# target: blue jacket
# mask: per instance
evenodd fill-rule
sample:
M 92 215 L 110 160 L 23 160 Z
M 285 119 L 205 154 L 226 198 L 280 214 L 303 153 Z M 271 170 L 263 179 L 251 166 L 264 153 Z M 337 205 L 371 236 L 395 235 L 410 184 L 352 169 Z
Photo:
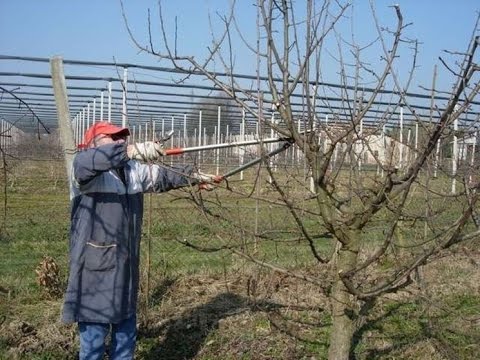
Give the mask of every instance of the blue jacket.
M 173 168 L 169 169 L 156 165 L 149 165 L 127 159 L 126 144 L 115 143 L 94 148 L 78 153 L 73 162 L 71 185 L 71 219 L 69 255 L 70 259 L 68 285 L 65 297 L 62 320 L 67 323 L 80 322 L 117 323 L 134 315 L 136 311 L 139 280 L 139 251 L 143 212 L 143 192 L 162 192 L 187 185 L 191 182 L 188 176 L 192 171 L 192 167 Z

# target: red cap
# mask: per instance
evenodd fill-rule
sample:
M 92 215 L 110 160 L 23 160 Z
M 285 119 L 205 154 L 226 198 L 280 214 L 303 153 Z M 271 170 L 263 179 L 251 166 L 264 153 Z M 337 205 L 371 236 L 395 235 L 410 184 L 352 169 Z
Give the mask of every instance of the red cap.
M 90 144 L 97 136 L 102 135 L 116 135 L 127 136 L 131 134 L 128 128 L 124 128 L 117 126 L 105 121 L 101 121 L 97 122 L 88 128 L 84 136 L 84 143 L 78 145 L 79 148 L 87 148 Z

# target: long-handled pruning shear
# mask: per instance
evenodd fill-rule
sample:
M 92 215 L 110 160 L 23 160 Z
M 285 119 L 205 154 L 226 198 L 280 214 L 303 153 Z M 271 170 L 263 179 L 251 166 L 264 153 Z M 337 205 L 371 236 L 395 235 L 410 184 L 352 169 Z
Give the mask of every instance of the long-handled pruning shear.
M 175 155 L 179 155 L 187 153 L 200 151 L 243 146 L 254 145 L 262 143 L 272 143 L 281 142 L 281 144 L 275 149 L 234 169 L 233 169 L 222 175 L 218 175 L 213 179 L 216 184 L 246 169 L 272 157 L 288 149 L 294 142 L 292 138 L 284 138 L 270 138 L 258 140 L 251 140 L 208 145 L 182 148 L 180 147 L 169 148 L 165 149 L 165 155 L 170 156 Z M 174 131 L 170 131 L 162 140 L 164 142 L 168 140 L 172 135 Z

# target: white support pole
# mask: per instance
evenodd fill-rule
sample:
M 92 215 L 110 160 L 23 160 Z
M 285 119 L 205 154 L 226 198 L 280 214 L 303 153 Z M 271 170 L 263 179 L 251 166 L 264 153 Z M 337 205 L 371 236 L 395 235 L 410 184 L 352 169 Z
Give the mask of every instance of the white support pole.
M 312 85 L 311 105 L 312 109 L 313 117 L 316 125 L 317 120 L 316 111 L 316 103 L 317 87 L 316 85 Z
M 199 121 L 198 130 L 199 128 L 198 135 L 198 146 L 201 146 L 202 144 L 202 112 L 200 109 L 199 114 Z
M 96 117 L 96 98 L 93 99 L 92 117 L 92 124 L 94 124 L 95 123 L 97 118 Z
M 298 146 L 299 145 L 295 145 L 295 147 L 297 154 L 297 161 L 299 161 L 300 155 L 300 150 Z M 300 134 L 301 128 L 301 124 L 300 120 L 297 120 L 297 130 Z
M 363 156 L 365 144 L 364 145 L 363 130 L 363 117 L 360 121 L 359 138 L 360 141 L 359 142 L 360 149 L 358 155 L 358 169 L 361 170 L 363 161 Z
M 216 175 L 219 175 L 219 149 L 215 149 L 214 151 L 215 155 L 215 160 L 216 170 Z M 214 132 L 212 142 L 213 140 L 213 144 L 219 144 L 220 142 L 217 135 L 218 130 L 216 124 L 214 127 Z
M 207 144 L 206 129 L 206 128 L 201 129 L 203 130 L 203 136 L 203 144 L 200 145 L 205 145 Z M 205 158 L 202 153 L 201 151 L 199 155 L 199 159 L 201 159 L 202 165 Z
M 310 169 L 312 173 L 312 175 L 310 177 L 310 182 L 309 187 L 310 185 L 310 191 L 311 193 L 315 193 L 315 183 L 313 173 L 313 169 Z
M 400 169 L 403 169 L 403 104 L 401 104 L 400 107 L 400 126 L 399 141 L 400 145 L 399 150 L 399 165 Z
M 411 130 L 409 127 L 407 134 L 407 140 L 405 152 L 406 167 L 410 166 L 409 165 L 410 157 L 410 150 L 411 134 Z
M 418 121 L 416 121 L 415 126 L 415 138 L 414 155 L 414 159 L 418 158 L 417 157 L 418 145 L 419 126 Z
M 183 129 L 183 138 L 184 136 L 183 146 L 187 147 L 188 146 L 188 142 L 187 125 L 187 116 L 188 115 L 184 114 Z
M 73 125 L 74 133 L 74 140 L 75 144 L 78 144 L 79 142 L 79 115 L 77 112 L 77 114 L 75 117 L 73 122 L 74 126 Z
M 216 143 L 220 145 L 221 139 L 221 106 L 218 106 L 217 109 L 217 128 L 216 133 L 217 131 Z M 217 149 L 216 152 L 216 175 L 219 175 L 219 171 L 220 171 L 219 167 L 220 157 L 220 149 Z
M 326 114 L 325 117 L 325 130 L 323 146 L 323 152 L 326 153 L 327 151 L 327 147 L 328 135 L 327 137 L 328 129 L 328 120 L 329 122 L 328 114 Z
M 122 101 L 122 127 L 126 127 L 127 125 L 127 96 L 128 76 L 128 68 L 124 68 L 123 81 L 123 87 L 122 96 L 123 94 Z
M 434 166 L 434 175 L 433 173 L 434 178 L 437 178 L 437 173 L 439 164 L 440 156 L 440 138 L 437 142 L 436 146 L 436 150 Z
M 87 106 L 87 128 L 90 127 L 90 103 L 88 103 Z
M 172 114 L 171 121 L 171 130 L 173 133 L 174 129 L 174 117 Z M 171 157 L 170 162 L 171 165 L 173 165 L 173 157 Z M 172 144 L 175 137 L 173 134 L 172 139 Z
M 270 167 L 271 167 L 273 171 L 277 171 L 276 162 L 273 161 L 273 157 L 271 157 L 269 161 Z M 271 120 L 272 124 L 275 124 L 275 114 L 276 113 L 272 112 Z M 274 130 L 272 127 L 270 130 L 270 137 L 273 138 L 275 134 Z M 269 152 L 273 151 L 274 147 L 274 145 L 273 144 L 269 144 Z M 272 182 L 271 176 L 270 178 L 270 182 Z
M 7 145 L 8 144 L 7 137 L 7 126 L 6 121 L 3 121 L 2 119 L 1 128 L 1 135 L 2 133 L 1 140 L 1 148 L 6 152 L 8 152 Z
M 103 121 L 104 121 L 104 91 L 101 91 L 100 100 L 100 120 Z
M 218 106 L 217 111 L 217 144 L 220 143 L 221 139 L 220 140 L 221 128 L 221 106 Z
M 457 117 L 454 121 L 454 127 L 453 146 L 452 167 L 452 186 L 451 190 L 452 194 L 456 194 L 456 176 L 457 172 L 458 156 L 458 140 L 457 136 L 458 128 L 458 119 Z
M 472 145 L 471 159 L 470 163 L 472 170 L 475 162 L 475 154 L 477 141 L 478 131 L 479 130 L 475 130 L 474 135 L 474 141 Z M 472 174 L 470 174 L 469 179 L 470 182 L 472 182 Z
M 80 142 L 83 143 L 84 141 L 84 135 L 86 127 L 85 124 L 85 110 L 83 107 L 81 114 L 81 131 Z
M 471 166 L 473 166 L 475 162 L 475 155 L 476 147 L 478 136 L 478 131 L 477 129 L 474 133 L 474 140 L 472 145 L 471 162 L 470 161 Z
M 381 143 L 383 147 L 383 154 L 382 159 L 381 159 L 379 164 L 379 168 L 381 168 L 381 174 L 380 174 L 383 179 L 384 175 L 384 165 L 386 165 L 388 158 L 388 162 L 390 162 L 389 159 L 389 155 L 388 155 L 386 139 L 385 132 L 385 123 L 382 127 L 382 132 L 381 139 L 382 139 Z
M 245 141 L 245 121 L 246 113 L 244 108 L 242 108 L 242 118 L 240 130 L 240 141 Z M 244 164 L 245 149 L 244 147 L 240 147 L 239 152 L 239 164 L 242 165 Z M 244 174 L 243 169 L 240 173 L 240 180 L 244 180 Z
M 83 124 L 82 113 L 81 111 L 78 115 L 77 133 L 77 140 L 76 144 L 78 144 L 82 142 L 83 130 Z
M 5 151 L 6 138 L 5 135 L 5 121 L 3 120 L 1 120 L 1 130 L 0 145 L 1 149 Z
M 112 84 L 110 81 L 108 84 L 108 122 L 111 122 L 111 116 L 112 98 Z
M 2 120 L 1 123 L 1 134 L 0 141 L 1 147 L 4 152 L 8 152 L 7 145 L 7 126 L 6 121 Z
M 229 124 L 226 124 L 225 136 L 224 137 L 224 142 L 228 142 L 232 140 L 231 139 L 229 129 Z M 227 166 L 229 164 L 229 160 L 232 156 L 232 149 L 227 149 L 226 152 L 227 152 L 224 158 Z

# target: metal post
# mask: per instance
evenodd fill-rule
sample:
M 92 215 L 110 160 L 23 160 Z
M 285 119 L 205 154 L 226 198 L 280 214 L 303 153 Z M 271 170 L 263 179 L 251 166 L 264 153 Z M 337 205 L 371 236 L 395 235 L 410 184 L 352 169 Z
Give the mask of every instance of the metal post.
M 93 125 L 96 121 L 96 98 L 93 99 L 92 117 L 92 123 Z
M 188 142 L 187 125 L 187 118 L 186 114 L 184 114 L 183 131 L 184 139 L 183 144 L 184 146 L 188 146 Z
M 111 122 L 111 114 L 112 96 L 112 84 L 110 81 L 108 84 L 108 122 Z
M 90 103 L 87 103 L 87 115 L 86 126 L 87 128 L 90 127 L 91 124 L 90 119 Z
M 100 120 L 103 121 L 104 121 L 104 91 L 101 91 L 100 100 Z
M 415 126 L 415 139 L 414 156 L 415 160 L 417 158 L 418 144 L 418 138 L 419 126 L 418 121 L 416 121 Z
M 458 140 L 457 136 L 458 128 L 458 119 L 457 117 L 454 121 L 454 127 L 453 146 L 452 167 L 452 186 L 451 190 L 452 194 L 456 194 L 456 176 L 457 172 L 458 156 Z
M 86 128 L 85 119 L 85 109 L 82 109 L 81 118 L 81 141 L 79 142 L 83 143 L 84 141 L 84 133 Z
M 199 114 L 199 123 L 198 130 L 199 128 L 198 135 L 198 145 L 201 146 L 202 144 L 202 112 L 200 109 Z
M 477 129 L 474 133 L 474 141 L 472 145 L 471 161 L 470 163 L 472 170 L 475 162 L 475 155 L 477 140 L 478 131 Z M 470 174 L 469 179 L 470 183 L 473 179 L 472 178 L 472 174 Z
M 217 136 L 216 141 L 218 145 L 221 141 L 221 106 L 218 106 L 217 111 Z M 216 175 L 220 174 L 219 173 L 220 152 L 220 151 L 218 148 L 216 151 Z
M 440 138 L 437 142 L 436 147 L 436 151 L 434 167 L 434 173 L 433 175 L 435 179 L 437 176 L 437 172 L 439 164 L 440 146 Z
M 244 108 L 242 108 L 242 118 L 240 132 L 240 141 L 245 141 L 245 119 L 246 113 Z M 244 163 L 245 148 L 241 147 L 239 150 L 239 161 L 240 165 L 243 165 Z M 244 180 L 244 173 L 242 170 L 240 173 L 240 180 Z
M 0 142 L 0 146 L 2 150 L 5 150 L 6 139 L 5 134 L 5 121 L 3 120 L 1 120 L 1 131 Z
M 409 127 L 407 134 L 406 152 L 405 154 L 406 166 L 409 166 L 410 158 L 410 148 L 411 134 L 411 130 Z
M 122 96 L 123 94 L 122 103 L 122 127 L 126 127 L 127 125 L 127 95 L 128 75 L 128 68 L 124 68 L 123 81 L 123 89 Z
M 378 167 L 382 168 L 381 169 L 381 176 L 383 179 L 384 175 L 384 166 L 387 162 L 388 156 L 386 140 L 385 131 L 385 123 L 382 127 L 382 142 L 381 142 L 383 146 L 383 159 L 379 165 L 383 165 Z
M 400 107 L 400 127 L 399 140 L 400 144 L 399 153 L 399 166 L 401 170 L 403 167 L 403 104 L 401 104 Z
M 359 138 L 360 141 L 359 142 L 360 150 L 358 156 L 358 169 L 361 170 L 363 161 L 363 156 L 365 144 L 364 145 L 363 130 L 363 117 L 360 121 Z M 359 111 L 361 111 L 360 108 Z

